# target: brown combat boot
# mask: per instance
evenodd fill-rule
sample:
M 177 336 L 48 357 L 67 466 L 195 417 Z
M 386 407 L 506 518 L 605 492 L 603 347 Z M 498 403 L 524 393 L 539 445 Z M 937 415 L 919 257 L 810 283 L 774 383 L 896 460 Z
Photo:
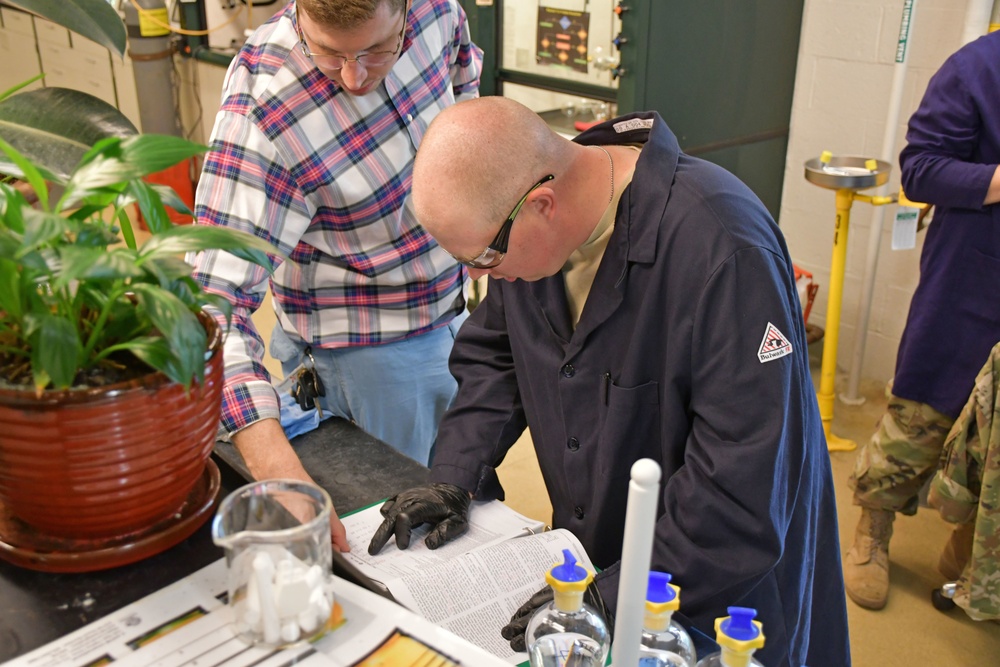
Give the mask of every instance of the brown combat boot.
M 892 533 L 892 524 L 896 513 L 891 511 L 862 508 L 862 515 L 856 530 L 854 543 L 846 555 L 844 561 L 844 576 L 846 592 L 853 601 L 863 607 L 876 610 L 884 607 L 887 601 L 889 582 L 888 546 Z
M 967 524 L 959 524 L 954 527 L 949 540 L 941 554 L 938 566 L 939 572 L 948 580 L 952 582 L 957 581 L 971 558 L 976 525 L 973 521 Z

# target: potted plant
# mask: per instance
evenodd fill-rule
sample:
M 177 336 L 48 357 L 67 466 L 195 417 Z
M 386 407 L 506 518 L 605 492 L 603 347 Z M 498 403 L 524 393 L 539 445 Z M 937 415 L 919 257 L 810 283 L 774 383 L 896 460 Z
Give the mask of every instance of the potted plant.
M 115 108 L 84 93 L 50 88 L 20 93 L 22 86 L 0 95 L 0 172 L 18 178 L 20 183 L 0 182 L 0 557 L 23 566 L 55 571 L 82 571 L 119 565 L 156 553 L 188 536 L 208 516 L 218 485 L 218 470 L 207 464 L 219 422 L 222 379 L 221 329 L 202 309 L 213 305 L 228 317 L 229 302 L 200 288 L 182 254 L 217 247 L 269 268 L 272 245 L 246 233 L 206 226 L 172 224 L 164 205 L 190 213 L 171 189 L 146 183 L 142 178 L 206 150 L 179 137 L 139 134 Z M 17 4 L 124 52 L 124 30 L 121 20 L 104 0 L 62 0 L 57 7 L 45 0 L 14 0 Z M 151 235 L 140 247 L 136 242 L 127 213 L 134 204 L 140 209 Z

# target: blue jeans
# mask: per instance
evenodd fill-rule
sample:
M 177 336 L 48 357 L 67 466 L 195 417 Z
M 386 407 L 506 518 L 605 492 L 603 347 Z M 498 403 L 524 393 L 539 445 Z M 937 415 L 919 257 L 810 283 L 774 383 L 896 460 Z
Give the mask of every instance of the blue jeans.
M 439 422 L 454 400 L 458 385 L 448 370 L 447 363 L 458 329 L 468 314 L 464 311 L 449 324 L 421 335 L 381 345 L 328 349 L 313 348 L 312 354 L 327 395 L 319 400 L 324 416 L 339 416 L 355 423 L 363 430 L 424 465 L 429 465 Z M 305 343 L 297 337 L 292 337 L 279 326 L 274 328 L 270 343 L 270 354 L 281 362 L 286 378 L 301 362 Z M 284 427 L 287 416 L 297 418 L 297 433 L 310 429 L 301 427 L 303 418 L 318 424 L 318 419 L 299 411 L 297 405 L 283 406 L 289 401 L 283 393 L 282 423 Z

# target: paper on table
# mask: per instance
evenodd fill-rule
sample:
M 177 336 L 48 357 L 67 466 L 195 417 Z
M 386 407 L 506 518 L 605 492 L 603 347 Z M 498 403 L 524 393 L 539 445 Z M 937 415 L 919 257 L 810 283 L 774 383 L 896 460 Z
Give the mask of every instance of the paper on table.
M 232 611 L 224 603 L 227 567 L 222 559 L 181 580 L 45 646 L 6 663 L 3 667 L 76 667 L 113 662 L 117 667 L 176 667 L 182 665 L 216 665 L 228 667 L 277 667 L 294 663 L 316 667 L 359 667 L 390 655 L 394 667 L 426 663 L 428 656 L 435 657 L 440 665 L 501 666 L 506 663 L 398 605 L 349 582 L 335 577 L 334 588 L 346 622 L 312 644 L 302 644 L 282 650 L 248 645 L 232 633 Z
M 514 652 L 499 633 L 515 611 L 532 595 L 545 586 L 544 574 L 557 562 L 562 562 L 562 549 L 570 549 L 582 565 L 593 571 L 594 567 L 576 537 L 564 530 L 536 532 L 544 527 L 540 522 L 529 520 L 497 501 L 474 504 L 470 512 L 470 528 L 467 534 L 435 550 L 429 550 L 422 541 L 427 529 L 415 531 L 408 550 L 399 550 L 391 540 L 379 555 L 372 557 L 367 552 L 368 541 L 382 520 L 377 506 L 342 519 L 347 529 L 351 552 L 343 555 L 367 575 L 387 586 L 397 601 L 429 620 L 482 648 L 513 663 L 526 661 L 526 654 Z

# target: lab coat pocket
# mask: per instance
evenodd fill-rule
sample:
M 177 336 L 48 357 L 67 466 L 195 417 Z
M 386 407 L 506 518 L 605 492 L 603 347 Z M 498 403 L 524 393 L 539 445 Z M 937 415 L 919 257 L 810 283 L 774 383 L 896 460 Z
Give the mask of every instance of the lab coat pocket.
M 598 469 L 603 476 L 615 477 L 628 476 L 633 462 L 644 456 L 652 456 L 659 451 L 660 423 L 659 386 L 657 382 L 651 382 L 633 387 L 626 387 L 609 382 L 605 415 L 600 434 Z

